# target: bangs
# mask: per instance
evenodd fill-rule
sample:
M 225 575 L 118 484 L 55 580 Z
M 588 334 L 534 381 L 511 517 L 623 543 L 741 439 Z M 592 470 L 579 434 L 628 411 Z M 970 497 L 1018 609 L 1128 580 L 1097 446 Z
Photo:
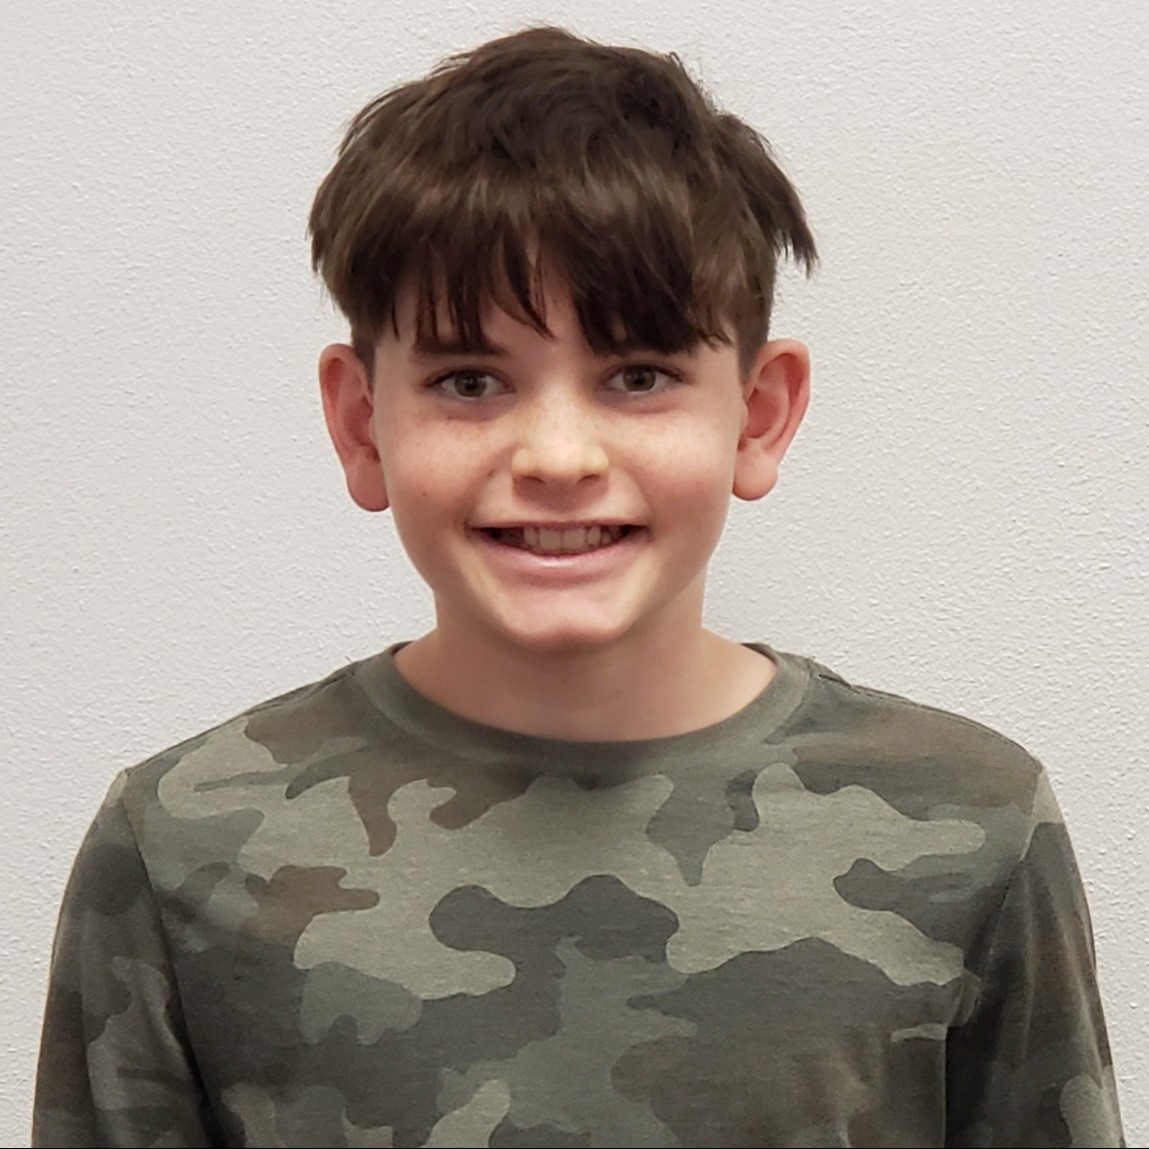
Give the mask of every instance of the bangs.
M 546 334 L 543 282 L 568 292 L 587 344 L 600 355 L 639 347 L 670 354 L 704 343 L 735 343 L 744 366 L 767 335 L 777 256 L 786 251 L 810 267 L 816 255 L 800 202 L 760 136 L 739 119 L 716 110 L 674 57 L 595 45 L 555 29 L 536 29 L 486 45 L 470 55 L 449 59 L 426 79 L 392 90 L 364 108 L 347 129 L 337 162 L 319 189 L 311 214 L 312 256 L 337 304 L 349 319 L 357 352 L 369 364 L 375 343 L 389 322 L 398 334 L 398 296 L 413 291 L 416 342 L 424 348 L 488 351 L 482 323 L 493 307 Z
M 438 195 L 424 195 L 410 218 L 410 232 L 424 238 L 391 263 L 414 294 L 415 340 L 422 349 L 488 351 L 482 322 L 493 306 L 545 335 L 544 281 L 568 292 L 585 340 L 597 354 L 621 352 L 640 347 L 668 354 L 685 350 L 701 342 L 729 342 L 746 270 L 738 267 L 738 252 L 714 253 L 719 236 L 707 237 L 690 215 L 688 198 L 672 178 L 623 183 L 622 172 L 597 173 L 588 167 L 577 182 L 570 177 L 518 180 L 513 172 L 483 171 L 466 188 L 443 187 Z M 398 335 L 395 291 L 391 291 L 390 320 Z M 728 269 L 721 278 L 712 273 L 719 265 Z M 381 301 L 384 293 L 377 290 L 368 294 Z

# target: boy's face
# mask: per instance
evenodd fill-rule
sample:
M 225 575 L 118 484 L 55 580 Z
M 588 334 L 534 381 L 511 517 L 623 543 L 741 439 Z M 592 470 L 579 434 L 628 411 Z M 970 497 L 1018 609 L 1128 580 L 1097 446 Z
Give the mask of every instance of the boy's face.
M 705 570 L 723 527 L 731 494 L 757 499 L 772 488 L 780 459 L 805 409 L 808 370 L 804 347 L 789 340 L 766 344 L 744 380 L 733 348 L 700 346 L 687 353 L 596 356 L 585 343 L 569 299 L 560 292 L 545 297 L 549 338 L 494 309 L 484 329 L 497 354 L 426 353 L 415 346 L 411 298 L 400 298 L 398 338 L 389 327 L 377 347 L 372 381 L 346 345 L 327 348 L 320 363 L 326 416 L 355 501 L 369 509 L 391 508 L 404 547 L 435 596 L 438 633 L 444 642 L 509 644 L 523 651 L 608 650 L 635 641 L 684 638 L 700 630 Z

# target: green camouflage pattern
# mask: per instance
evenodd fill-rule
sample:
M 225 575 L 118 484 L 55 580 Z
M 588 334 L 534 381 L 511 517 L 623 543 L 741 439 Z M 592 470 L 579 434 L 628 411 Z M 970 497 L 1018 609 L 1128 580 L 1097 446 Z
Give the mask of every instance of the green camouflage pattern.
M 443 711 L 406 685 L 387 652 L 253 710 L 120 776 L 82 846 L 60 917 L 41 1057 L 33 1144 L 40 1146 L 1052 1146 L 1122 1145 L 1114 1082 L 1097 989 L 1088 913 L 1063 822 L 1040 766 L 1019 747 L 971 721 L 848 684 L 815 663 L 762 649 L 779 663 L 775 682 L 746 710 L 703 732 L 639 743 L 567 743 L 490 730 Z

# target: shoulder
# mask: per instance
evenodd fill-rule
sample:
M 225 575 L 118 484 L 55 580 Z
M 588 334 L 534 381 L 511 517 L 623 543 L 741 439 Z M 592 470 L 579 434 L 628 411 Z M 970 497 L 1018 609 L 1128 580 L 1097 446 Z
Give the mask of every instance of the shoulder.
M 809 686 L 786 724 L 786 737 L 791 740 L 798 761 L 794 768 L 807 788 L 821 793 L 853 785 L 871 788 L 912 818 L 938 817 L 942 808 L 1012 809 L 1025 816 L 1043 816 L 1048 786 L 1042 763 L 1014 740 L 972 719 L 889 692 L 853 683 L 814 660 L 782 655 L 802 665 Z
M 232 771 L 273 769 L 277 742 L 299 742 L 307 730 L 315 728 L 315 718 L 322 727 L 333 703 L 346 696 L 354 665 L 339 669 L 325 678 L 256 704 L 210 728 L 165 749 L 122 772 L 124 794 L 133 796 L 152 787 L 161 777 L 194 760 L 205 775 L 204 781 L 217 781 Z
M 348 790 L 346 763 L 378 736 L 381 716 L 362 686 L 363 663 L 352 663 L 317 681 L 263 702 L 122 772 L 112 785 L 100 819 L 125 824 L 150 870 L 179 853 L 213 850 L 222 856 L 247 838 L 275 810 L 336 777 L 341 781 L 344 804 Z
M 1025 933 L 1040 916 L 1061 946 L 1087 917 L 1070 840 L 1043 765 L 1019 743 L 970 718 L 881 690 L 855 684 L 815 662 L 799 659 L 808 684 L 782 733 L 796 777 L 807 792 L 834 798 L 835 834 L 859 853 L 856 861 L 833 882 L 837 894 L 854 907 L 891 910 L 915 924 L 925 935 L 959 944 L 967 968 L 982 977 L 996 952 L 1006 962 L 1027 944 Z
M 817 786 L 881 783 L 896 778 L 915 786 L 922 800 L 928 800 L 936 786 L 951 801 L 998 804 L 1013 803 L 1031 809 L 1044 774 L 1041 763 L 1029 751 L 1001 733 L 970 718 L 868 686 L 858 685 L 813 660 L 800 660 L 807 669 L 810 684 L 787 726 L 800 752 L 807 779 Z

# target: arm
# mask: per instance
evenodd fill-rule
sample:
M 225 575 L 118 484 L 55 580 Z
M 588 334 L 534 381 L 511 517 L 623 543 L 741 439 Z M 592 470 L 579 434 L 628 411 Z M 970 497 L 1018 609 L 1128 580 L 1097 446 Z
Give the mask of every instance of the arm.
M 80 849 L 64 898 L 53 955 L 37 1081 L 32 1146 L 211 1146 L 219 1142 L 188 1045 L 159 912 L 128 818 L 118 802 L 118 786 L 113 788 Z
M 1013 874 L 982 963 L 980 995 L 969 1021 L 951 1034 L 947 1049 L 947 1146 L 1124 1146 L 1110 1054 L 1097 986 L 1094 949 L 1087 905 L 1069 839 L 1043 774 L 1037 796 L 1051 820 L 1039 820 Z

